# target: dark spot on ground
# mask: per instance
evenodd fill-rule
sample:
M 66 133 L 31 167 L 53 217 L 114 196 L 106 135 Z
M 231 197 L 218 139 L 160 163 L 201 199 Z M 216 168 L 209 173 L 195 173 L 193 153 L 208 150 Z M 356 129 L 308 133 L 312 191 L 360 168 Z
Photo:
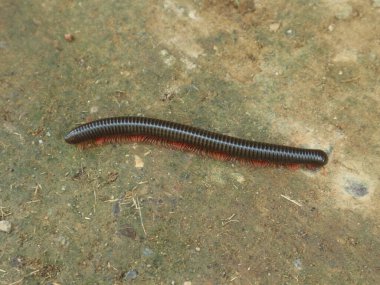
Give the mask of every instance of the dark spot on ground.
M 356 181 L 348 180 L 345 186 L 345 190 L 346 192 L 354 197 L 362 197 L 367 195 L 368 193 L 368 189 L 366 185 L 360 182 Z
M 131 239 L 135 240 L 137 236 L 137 232 L 136 231 L 131 225 L 125 224 L 120 228 L 118 232 L 123 236 L 127 237 Z

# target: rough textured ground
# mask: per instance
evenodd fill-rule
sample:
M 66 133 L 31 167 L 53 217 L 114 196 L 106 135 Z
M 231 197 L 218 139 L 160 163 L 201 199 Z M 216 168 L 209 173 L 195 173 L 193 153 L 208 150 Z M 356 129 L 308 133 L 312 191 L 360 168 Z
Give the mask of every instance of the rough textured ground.
M 2 0 L 0 7 L 0 220 L 11 223 L 11 232 L 0 232 L 0 284 L 121 284 L 126 283 L 183 284 L 187 281 L 197 284 L 375 284 L 380 282 L 380 190 L 379 186 L 380 160 L 379 130 L 380 102 L 380 5 L 379 1 L 340 0 L 302 1 L 165 0 L 121 1 L 18 1 Z M 322 148 L 329 153 L 330 163 L 318 172 L 277 168 L 256 168 L 229 162 L 223 162 L 149 145 L 112 145 L 81 151 L 63 142 L 63 135 L 75 125 L 92 119 L 116 115 L 142 115 L 171 120 L 250 139 L 298 146 Z

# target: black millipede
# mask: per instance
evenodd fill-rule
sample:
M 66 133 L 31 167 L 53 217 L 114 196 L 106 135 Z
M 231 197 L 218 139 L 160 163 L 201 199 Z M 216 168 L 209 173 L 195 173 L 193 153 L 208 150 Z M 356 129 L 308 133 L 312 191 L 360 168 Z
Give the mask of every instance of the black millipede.
M 317 149 L 308 149 L 253 141 L 234 137 L 178 123 L 152 118 L 129 116 L 124 117 L 113 117 L 96 120 L 79 126 L 71 130 L 64 138 L 67 143 L 74 144 L 82 144 L 91 142 L 100 143 L 105 142 L 132 141 L 160 142 L 180 149 L 191 150 L 203 154 L 208 154 L 215 157 L 228 160 L 233 159 L 262 164 L 303 165 L 314 167 L 320 167 L 325 165 L 328 161 L 328 156 L 323 150 Z

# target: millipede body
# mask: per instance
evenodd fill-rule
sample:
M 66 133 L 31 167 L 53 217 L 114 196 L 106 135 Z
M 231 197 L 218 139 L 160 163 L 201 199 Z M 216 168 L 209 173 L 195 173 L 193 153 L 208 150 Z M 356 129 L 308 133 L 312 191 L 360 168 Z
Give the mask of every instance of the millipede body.
M 229 136 L 195 127 L 158 119 L 142 117 L 125 116 L 127 117 L 115 117 L 96 120 L 79 126 L 70 131 L 65 137 L 66 142 L 72 144 L 80 144 L 88 142 L 120 141 L 122 140 L 156 142 L 162 142 L 178 148 L 188 149 L 225 158 L 256 162 L 280 164 L 303 164 L 317 167 L 325 165 L 328 161 L 328 156 L 324 151 L 317 149 L 308 149 L 258 142 Z

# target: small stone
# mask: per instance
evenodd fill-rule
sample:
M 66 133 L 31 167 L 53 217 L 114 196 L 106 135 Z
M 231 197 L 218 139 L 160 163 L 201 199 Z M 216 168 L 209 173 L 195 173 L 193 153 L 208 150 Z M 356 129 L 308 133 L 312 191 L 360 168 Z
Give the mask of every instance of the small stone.
M 121 70 L 120 75 L 123 75 L 127 77 L 130 76 L 130 72 L 128 71 L 122 71 Z M 123 93 L 123 91 L 119 92 L 117 93 Z
M 301 259 L 297 258 L 296 261 L 295 259 L 293 263 L 294 265 L 297 270 L 301 270 L 302 268 L 302 263 Z
M 3 220 L 1 221 L 0 222 L 0 231 L 8 233 L 10 233 L 11 229 L 11 223 L 9 221 Z
M 144 163 L 142 159 L 137 155 L 134 156 L 135 160 L 135 167 L 138 168 L 142 168 L 144 167 Z
M 74 35 L 73 35 L 69 33 L 64 35 L 64 39 L 68 42 L 70 42 L 74 41 L 75 37 L 74 39 Z
M 200 250 L 200 247 L 196 247 L 195 250 L 198 252 L 200 252 L 201 248 Z
M 269 25 L 269 30 L 272 32 L 277 32 L 280 27 L 280 23 L 273 23 Z
M 241 184 L 245 182 L 245 180 L 244 176 L 239 173 L 232 173 L 231 176 L 233 176 L 233 177 L 237 182 Z
M 285 31 L 285 35 L 289 37 L 294 37 L 295 35 L 295 31 L 292 29 L 288 29 Z
M 189 11 L 188 15 L 190 19 L 194 20 L 198 20 L 199 18 L 197 15 L 197 14 L 196 10 L 193 10 Z
M 99 108 L 98 106 L 92 106 L 90 109 L 90 113 L 93 114 L 98 112 Z
M 186 281 L 182 284 L 185 285 L 192 285 L 192 282 L 190 281 Z
M 26 264 L 25 258 L 22 256 L 15 256 L 10 259 L 10 265 L 11 267 L 20 268 L 24 267 Z
M 328 27 L 328 31 L 330 32 L 334 31 L 335 27 L 335 25 L 334 24 L 330 24 Z
M 151 248 L 145 247 L 142 251 L 143 256 L 144 256 L 148 257 L 153 256 L 154 253 L 153 250 L 149 249 Z
M 125 273 L 123 278 L 125 281 L 129 280 L 133 280 L 137 278 L 138 274 L 139 273 L 135 270 L 131 270 L 129 271 L 126 273 Z

